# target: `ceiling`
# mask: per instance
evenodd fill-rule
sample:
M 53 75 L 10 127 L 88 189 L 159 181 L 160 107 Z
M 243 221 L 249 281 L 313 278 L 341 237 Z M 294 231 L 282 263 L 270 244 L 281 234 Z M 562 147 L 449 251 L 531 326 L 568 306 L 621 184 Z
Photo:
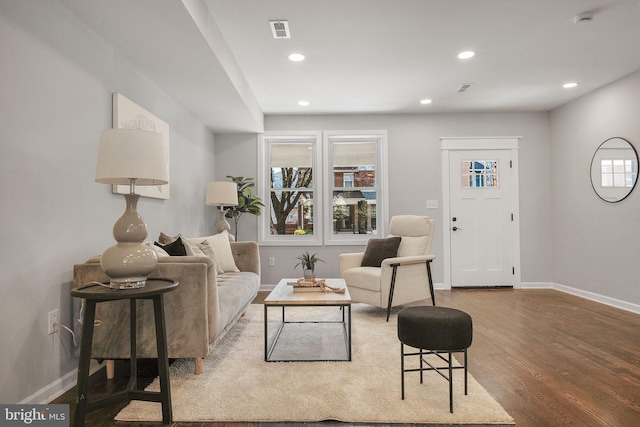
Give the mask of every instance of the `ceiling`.
M 496 111 L 547 111 L 640 69 L 640 0 L 233 0 L 59 0 L 62 4 L 144 72 L 158 86 L 216 132 L 262 132 L 264 114 L 425 113 Z M 291 39 L 273 39 L 269 20 L 288 20 Z M 462 50 L 475 50 L 476 57 L 462 61 L 455 56 Z M 591 22 L 575 23 L 575 16 L 588 12 L 594 14 Z M 286 58 L 292 52 L 304 53 L 306 61 L 292 62 Z M 563 89 L 562 84 L 572 81 L 579 83 L 575 89 Z M 466 92 L 457 92 L 464 83 L 473 83 Z M 422 105 L 420 99 L 431 98 L 432 104 Z M 303 99 L 310 103 L 303 108 L 297 104 Z

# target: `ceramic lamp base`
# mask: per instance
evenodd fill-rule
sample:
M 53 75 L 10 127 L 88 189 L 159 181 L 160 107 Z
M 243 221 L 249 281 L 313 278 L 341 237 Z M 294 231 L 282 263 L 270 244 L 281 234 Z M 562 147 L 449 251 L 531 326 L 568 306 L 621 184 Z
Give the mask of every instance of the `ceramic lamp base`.
M 110 277 L 110 287 L 117 289 L 140 288 L 145 286 L 147 277 L 155 268 L 157 264 L 157 257 L 155 251 L 148 246 L 141 243 L 120 243 L 107 249 L 103 254 L 101 258 L 101 266 L 106 275 Z
M 157 264 L 157 256 L 154 249 L 142 243 L 147 236 L 147 228 L 143 219 L 138 214 L 136 205 L 140 195 L 134 194 L 125 194 L 126 208 L 124 213 L 114 225 L 113 232 L 114 237 L 118 243 L 104 251 L 101 258 L 101 266 L 106 275 L 110 277 L 110 287 L 117 289 L 128 289 L 145 287 L 147 277 L 155 268 Z

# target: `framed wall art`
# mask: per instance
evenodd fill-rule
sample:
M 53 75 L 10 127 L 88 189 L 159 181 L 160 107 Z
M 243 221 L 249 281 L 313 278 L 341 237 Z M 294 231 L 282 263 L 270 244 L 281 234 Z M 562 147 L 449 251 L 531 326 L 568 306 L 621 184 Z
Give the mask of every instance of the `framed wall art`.
M 162 135 L 162 141 L 165 146 L 167 153 L 169 153 L 170 143 L 170 129 L 167 123 L 121 94 L 117 92 L 113 94 L 113 128 L 119 128 L 140 129 L 149 131 L 153 131 Z M 165 199 L 169 199 L 170 193 L 169 188 L 169 184 L 154 186 L 136 186 L 136 193 L 146 197 Z M 113 185 L 113 193 L 127 194 L 129 191 L 129 186 L 123 185 Z

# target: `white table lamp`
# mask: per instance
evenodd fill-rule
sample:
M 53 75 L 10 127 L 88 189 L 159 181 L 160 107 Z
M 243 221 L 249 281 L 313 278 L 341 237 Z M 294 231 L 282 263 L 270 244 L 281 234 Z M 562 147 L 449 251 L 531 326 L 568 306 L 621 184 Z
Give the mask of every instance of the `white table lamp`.
M 230 232 L 230 226 L 225 217 L 224 206 L 238 206 L 237 187 L 236 182 L 220 181 L 209 182 L 207 186 L 205 205 L 210 205 L 219 206 L 219 220 L 216 225 L 216 230 L 219 234 L 226 230 Z
M 126 200 L 126 209 L 122 216 L 118 219 L 113 228 L 113 235 L 118 244 L 107 249 L 101 257 L 101 267 L 110 279 L 110 287 L 120 289 L 144 287 L 148 276 L 158 263 L 155 251 L 143 243 L 147 236 L 147 225 L 137 212 L 137 203 L 140 196 L 135 193 L 135 186 L 163 185 L 169 183 L 168 152 L 160 134 L 153 132 L 136 129 L 109 129 L 101 132 L 95 180 L 100 183 L 115 185 L 129 185 L 131 191 L 124 196 Z

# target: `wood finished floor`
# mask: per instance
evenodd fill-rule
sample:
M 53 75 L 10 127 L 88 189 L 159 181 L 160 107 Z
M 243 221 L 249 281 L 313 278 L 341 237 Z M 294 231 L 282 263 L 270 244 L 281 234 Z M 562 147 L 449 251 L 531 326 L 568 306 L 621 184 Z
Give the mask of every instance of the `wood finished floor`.
M 585 426 L 640 426 L 640 316 L 553 290 L 471 289 L 458 289 L 450 291 L 435 291 L 438 305 L 461 309 L 473 316 L 474 338 L 469 353 L 470 372 L 515 420 L 518 427 Z M 162 425 L 158 423 L 114 422 L 113 418 L 125 404 L 117 404 L 88 413 L 86 426 L 102 427 L 116 425 L 124 427 L 148 427 Z M 102 369 L 91 378 L 91 397 L 98 397 L 102 393 L 121 389 L 126 385 L 128 368 L 120 365 L 114 380 L 106 381 Z M 350 426 L 346 423 L 325 422 L 321 423 L 174 423 L 174 427 L 254 427 L 279 425 L 296 426 Z M 72 416 L 75 398 L 75 387 L 51 403 L 70 403 Z M 145 384 L 156 374 L 150 364 L 141 368 L 146 378 L 140 381 Z M 260 303 L 267 293 L 262 291 L 254 303 Z

